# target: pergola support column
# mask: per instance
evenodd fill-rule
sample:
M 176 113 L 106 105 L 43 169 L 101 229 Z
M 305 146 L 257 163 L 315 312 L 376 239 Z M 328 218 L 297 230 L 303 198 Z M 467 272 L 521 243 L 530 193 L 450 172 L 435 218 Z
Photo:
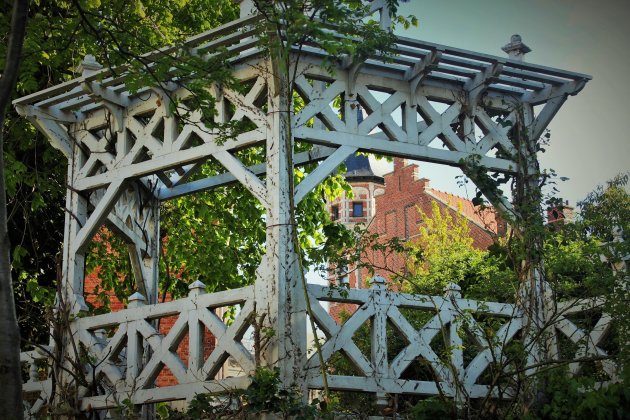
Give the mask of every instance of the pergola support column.
M 60 283 L 60 296 L 58 296 L 58 309 L 76 314 L 87 309 L 83 295 L 85 256 L 85 249 L 77 249 L 74 245 L 74 240 L 86 223 L 88 214 L 88 200 L 78 191 L 72 188 L 73 182 L 73 175 L 79 166 L 78 158 L 69 161 L 67 182 L 69 186 L 66 192 L 65 225 L 64 232 L 63 261 Z M 78 155 L 78 146 L 75 146 L 75 156 Z
M 298 389 L 306 396 L 304 363 L 307 358 L 306 351 L 306 313 L 300 259 L 295 242 L 296 229 L 293 206 L 293 197 L 294 191 L 292 158 L 293 144 L 290 128 L 289 102 L 283 92 L 282 78 L 275 73 L 269 83 L 269 98 L 268 133 L 266 142 L 267 166 L 266 188 L 267 192 L 266 241 L 266 254 L 258 270 L 258 279 L 256 283 L 256 309 L 258 320 L 263 320 L 263 328 L 259 334 L 258 350 L 261 366 L 278 366 L 283 387 Z
M 526 103 L 522 103 L 521 121 L 517 123 L 514 134 L 516 147 L 520 156 L 517 160 L 518 164 L 517 181 L 518 186 L 514 198 L 518 220 L 515 227 L 521 231 L 525 254 L 522 260 L 522 280 L 519 298 L 524 318 L 524 332 L 525 347 L 528 351 L 529 365 L 537 365 L 549 359 L 552 343 L 545 337 L 549 335 L 546 330 L 548 322 L 553 315 L 554 305 L 550 290 L 544 276 L 544 262 L 542 256 L 544 236 L 544 222 L 542 216 L 541 202 L 542 198 L 541 185 L 541 173 L 537 155 L 539 137 L 543 131 L 535 130 L 536 121 L 532 106 Z

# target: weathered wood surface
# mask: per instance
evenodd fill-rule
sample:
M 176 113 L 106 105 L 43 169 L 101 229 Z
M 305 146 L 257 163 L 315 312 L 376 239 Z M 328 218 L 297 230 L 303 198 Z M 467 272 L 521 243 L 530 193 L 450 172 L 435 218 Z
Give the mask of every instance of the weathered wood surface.
M 518 336 L 524 318 L 517 305 L 462 299 L 456 285 L 451 285 L 444 296 L 413 295 L 387 290 L 383 280 L 377 280 L 370 289 L 346 289 L 312 285 L 308 287 L 324 359 L 327 363 L 339 352 L 355 367 L 352 375 L 329 372 L 328 381 L 331 389 L 368 392 L 383 397 L 387 394 L 445 395 L 458 398 L 510 397 L 510 389 L 490 385 L 482 380 L 487 372 L 497 373 L 501 366 L 507 370 L 514 368 L 505 362 L 505 350 Z M 81 403 L 82 408 L 102 409 L 113 408 L 126 399 L 136 404 L 192 398 L 196 394 L 245 388 L 255 367 L 254 354 L 242 342 L 244 336 L 255 320 L 254 303 L 256 299 L 254 286 L 230 291 L 206 294 L 202 282 L 192 284 L 189 297 L 155 305 L 145 305 L 142 296 L 133 295 L 128 308 L 119 312 L 77 319 L 71 323 L 75 340 L 86 353 L 85 374 L 91 385 L 83 391 Z M 590 329 L 578 326 L 571 318 L 603 309 L 601 298 L 559 303 L 550 329 L 555 343 L 562 336 L 576 345 L 575 360 L 590 356 L 608 357 L 601 345 L 612 325 L 610 316 L 604 312 Z M 30 397 L 28 410 L 35 414 L 51 395 L 51 380 L 46 375 L 50 360 L 44 352 L 31 351 L 22 354 L 22 362 L 30 367 L 29 381 L 24 384 L 25 395 Z M 322 389 L 323 383 L 318 357 L 313 353 L 304 364 L 303 378 L 309 389 Z M 323 301 L 354 304 L 358 307 L 343 323 L 337 323 L 322 305 Z M 215 377 L 229 357 L 243 369 L 243 376 L 228 378 Z M 215 313 L 215 309 L 239 304 L 240 310 L 229 326 Z M 175 376 L 177 384 L 155 388 L 155 380 L 166 367 Z M 426 367 L 432 379 L 412 377 L 404 373 L 413 362 Z M 166 336 L 156 329 L 154 320 L 176 316 L 177 320 Z M 217 340 L 214 350 L 208 355 L 203 354 L 201 341 L 207 329 Z M 603 359 L 603 371 L 614 381 L 617 368 L 612 360 Z M 394 336 L 406 343 L 396 354 L 388 354 Z M 177 351 L 182 340 L 188 340 L 188 349 L 185 364 Z M 418 326 L 410 313 L 429 314 Z M 577 362 L 570 366 L 572 374 L 579 374 L 582 364 Z M 302 334 L 302 347 L 312 346 Z M 489 318 L 496 323 L 489 333 Z M 147 358 L 144 353 L 147 345 L 152 350 Z M 527 372 L 533 375 L 536 367 Z
M 86 57 L 80 77 L 14 101 L 14 105 L 69 159 L 60 308 L 77 315 L 86 309 L 83 293 L 85 253 L 92 236 L 104 223 L 127 241 L 137 287 L 147 298 L 146 304 L 135 294 L 128 309 L 115 313 L 72 320 L 72 334 L 62 339 L 67 347 L 73 339 L 87 351 L 85 370 L 93 381 L 82 391 L 82 408 L 107 409 L 127 399 L 137 404 L 192 397 L 195 393 L 247 386 L 247 377 L 224 379 L 214 377 L 229 356 L 248 373 L 254 368 L 254 356 L 241 342 L 245 330 L 257 318 L 278 334 L 257 355 L 263 365 L 280 365 L 283 384 L 305 389 L 322 387 L 317 358 L 307 358 L 305 307 L 297 254 L 291 243 L 294 226 L 290 211 L 350 154 L 360 151 L 460 166 L 470 158 L 492 171 L 515 172 L 519 163 L 515 147 L 508 134 L 518 108 L 531 117 L 527 128 L 535 141 L 568 97 L 579 93 L 590 76 L 401 37 L 396 39 L 392 61 L 375 56 L 357 64 L 343 56 L 333 75 L 324 69 L 325 53 L 315 45 L 302 45 L 294 92 L 282 98 L 278 72 L 259 46 L 251 0 L 243 0 L 240 19 L 189 39 L 183 47 L 208 60 L 221 48 L 227 50 L 234 77 L 250 86 L 245 93 L 215 85 L 208 88 L 219 104 L 215 123 L 247 122 L 247 130 L 227 139 L 203 124 L 201 111 L 185 106 L 190 94 L 183 86 L 170 82 L 132 92 L 125 87 L 125 69 L 104 69 Z M 518 336 L 523 316 L 513 305 L 462 300 L 453 288 L 447 297 L 420 297 L 390 292 L 378 281 L 372 289 L 346 291 L 309 286 L 317 325 L 327 337 L 322 347 L 327 361 L 340 351 L 355 365 L 356 376 L 330 375 L 331 388 L 373 392 L 382 404 L 387 393 L 435 394 L 441 392 L 456 398 L 482 396 L 491 391 L 480 379 L 501 357 L 504 345 Z M 266 254 L 258 270 L 255 286 L 206 296 L 196 284 L 188 298 L 156 305 L 160 201 L 235 182 L 243 184 L 267 211 Z M 589 332 L 569 320 L 572 309 L 554 319 L 554 330 L 578 345 L 579 354 L 605 354 L 600 345 L 610 327 L 606 316 Z M 317 301 L 352 302 L 360 307 L 342 326 L 335 323 Z M 236 151 L 253 146 L 265 147 L 266 163 L 247 167 L 238 159 Z M 42 396 L 31 408 L 37 410 L 50 393 L 49 381 L 36 374 L 25 385 L 25 390 Z M 298 165 L 324 161 L 293 189 L 290 163 Z M 203 179 L 190 180 L 210 158 L 222 164 L 226 172 Z M 242 305 L 235 322 L 228 326 L 212 311 L 219 306 Z M 397 354 L 388 354 L 386 335 L 391 327 L 409 343 Z M 370 324 L 369 354 L 363 354 L 352 338 L 359 328 Z M 218 338 L 217 346 L 207 358 L 198 350 L 204 328 Z M 391 24 L 386 0 L 373 0 L 369 5 L 386 29 Z M 431 371 L 432 380 L 405 377 L 408 366 L 419 361 Z M 154 379 L 168 367 L 179 384 L 155 389 Z M 492 340 L 481 333 L 483 316 L 502 321 Z M 424 325 L 413 325 L 403 313 L 410 310 L 433 314 Z M 177 316 L 175 325 L 164 337 L 154 325 L 158 318 Z M 189 344 L 188 364 L 183 363 L 175 349 L 186 336 Z M 305 106 L 295 113 L 285 97 L 300 95 Z M 312 150 L 290 156 L 297 140 L 314 145 Z M 144 55 L 149 62 L 175 50 L 170 46 Z M 40 357 L 31 352 L 23 355 L 23 362 L 34 366 Z M 472 357 L 464 349 L 470 341 L 476 352 Z M 171 97 L 180 100 L 174 113 L 170 106 Z M 367 114 L 357 122 L 357 105 Z M 436 337 L 441 337 L 440 349 L 433 348 Z

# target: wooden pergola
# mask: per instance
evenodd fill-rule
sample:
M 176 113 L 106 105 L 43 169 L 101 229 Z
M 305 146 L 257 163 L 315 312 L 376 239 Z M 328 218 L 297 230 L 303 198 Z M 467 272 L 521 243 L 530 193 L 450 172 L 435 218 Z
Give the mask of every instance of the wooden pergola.
M 240 341 L 248 327 L 264 312 L 264 323 L 277 332 L 261 356 L 261 364 L 279 366 L 283 383 L 305 390 L 323 387 L 318 359 L 307 355 L 306 306 L 297 255 L 290 238 L 295 227 L 289 211 L 352 154 L 366 152 L 462 167 L 472 160 L 490 172 L 516 173 L 521 163 L 518 148 L 510 138 L 510 130 L 520 112 L 532 143 L 537 141 L 567 98 L 580 92 L 590 76 L 524 62 L 521 56 L 529 50 L 517 36 L 505 48 L 508 59 L 398 36 L 392 62 L 373 57 L 362 62 L 341 59 L 333 75 L 321 65 L 326 55 L 317 45 L 302 45 L 295 89 L 306 105 L 291 117 L 293 137 L 285 141 L 287 130 L 278 114 L 286 107 L 274 86 L 273 66 L 258 44 L 257 15 L 248 15 L 252 4 L 242 3 L 242 18 L 189 39 L 182 46 L 202 58 L 211 58 L 219 48 L 228 50 L 235 79 L 248 82 L 249 92 L 241 93 L 214 85 L 218 123 L 248 119 L 252 128 L 224 142 L 216 142 L 220 134 L 204 127 L 200 110 L 186 109 L 187 87 L 176 80 L 130 92 L 125 83 L 125 73 L 104 68 L 87 56 L 78 78 L 13 101 L 20 114 L 29 119 L 68 160 L 68 171 L 61 302 L 75 315 L 86 309 L 84 298 L 85 257 L 91 238 L 104 223 L 128 242 L 139 294 L 130 297 L 129 309 L 116 313 L 74 319 L 71 338 L 82 342 L 99 362 L 94 377 L 105 384 L 100 395 L 81 394 L 83 407 L 113 408 L 125 394 L 136 404 L 188 398 L 199 392 L 246 386 L 247 378 L 215 379 L 217 371 L 229 356 L 250 372 L 255 366 L 254 356 Z M 374 392 L 382 403 L 387 393 L 405 393 L 461 395 L 457 383 L 461 382 L 470 397 L 483 397 L 489 388 L 476 382 L 490 362 L 491 342 L 467 368 L 455 350 L 453 363 L 461 368 L 458 381 L 428 345 L 439 328 L 448 328 L 453 345 L 457 345 L 460 310 L 486 311 L 507 321 L 500 331 L 507 343 L 521 328 L 519 309 L 514 305 L 463 300 L 454 285 L 445 297 L 426 299 L 387 291 L 378 279 L 372 289 L 350 291 L 347 295 L 319 286 L 308 286 L 316 323 L 329 339 L 321 346 L 325 360 L 340 350 L 358 367 L 360 377 L 329 377 L 332 389 Z M 202 284 L 192 284 L 189 298 L 158 305 L 159 205 L 162 201 L 236 182 L 245 186 L 266 209 L 266 252 L 254 286 L 206 295 Z M 293 154 L 293 165 L 321 162 L 294 190 L 286 157 L 297 141 L 312 144 L 310 151 Z M 339 327 L 318 303 L 327 300 L 352 302 L 365 307 Z M 393 322 L 411 344 L 389 364 L 385 342 L 386 322 Z M 399 375 L 418 356 L 428 361 L 436 373 L 438 381 L 402 380 Z M 436 311 L 439 315 L 421 331 L 412 327 L 397 310 L 402 307 Z M 352 341 L 353 332 L 371 318 L 373 328 L 371 357 L 364 356 Z M 234 153 L 252 146 L 265 146 L 266 163 L 246 167 Z M 189 180 L 209 158 L 222 163 L 225 173 L 201 179 Z M 212 309 L 230 304 L 244 305 L 233 324 L 227 327 Z M 180 385 L 155 389 L 154 379 L 166 365 L 176 375 Z M 217 337 L 217 348 L 206 358 L 198 348 L 205 327 Z M 156 331 L 151 320 L 174 315 L 180 318 L 166 337 Z M 185 335 L 190 341 L 189 363 L 183 365 L 174 350 Z M 389 13 L 385 1 L 373 0 L 372 9 L 381 13 L 383 26 L 388 27 Z M 490 199 L 509 210 L 511 204 L 488 189 L 484 191 Z M 145 55 L 146 62 L 174 51 L 166 48 Z M 359 104 L 367 115 L 360 123 L 354 117 Z M 171 109 L 170 99 L 179 98 L 177 113 Z M 337 111 L 331 103 L 340 97 L 343 109 Z

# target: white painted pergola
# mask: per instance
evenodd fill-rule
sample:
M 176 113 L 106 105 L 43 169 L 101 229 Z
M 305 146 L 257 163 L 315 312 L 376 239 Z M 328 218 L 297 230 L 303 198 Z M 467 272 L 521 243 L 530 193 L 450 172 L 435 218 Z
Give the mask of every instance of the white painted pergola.
M 200 111 L 186 109 L 187 90 L 173 81 L 160 88 L 148 87 L 131 94 L 124 83 L 125 75 L 115 74 L 86 58 L 79 78 L 16 100 L 14 104 L 68 159 L 67 191 L 61 303 L 74 315 L 84 311 L 84 263 L 90 239 L 104 223 L 130 243 L 130 254 L 139 293 L 130 296 L 128 309 L 109 314 L 76 318 L 71 322 L 72 338 L 82 344 L 96 363 L 84 368 L 97 384 L 78 390 L 83 409 L 109 409 L 127 398 L 135 404 L 191 398 L 194 394 L 248 386 L 247 376 L 223 379 L 216 376 L 229 356 L 248 374 L 256 367 L 255 355 L 241 343 L 245 331 L 260 319 L 276 333 L 260 355 L 260 364 L 280 367 L 282 383 L 305 391 L 323 387 L 318 357 L 308 354 L 305 295 L 291 238 L 294 221 L 289 219 L 291 200 L 296 204 L 350 155 L 360 151 L 457 166 L 473 158 L 490 171 L 512 173 L 518 169 L 517 150 L 509 136 L 510 125 L 496 121 L 514 121 L 517 110 L 522 110 L 532 143 L 540 137 L 565 100 L 581 90 L 590 76 L 522 62 L 526 47 L 515 37 L 505 48 L 511 58 L 501 58 L 398 36 L 393 63 L 375 57 L 356 64 L 343 59 L 333 75 L 321 66 L 325 54 L 313 44 L 302 48 L 296 88 L 306 105 L 291 118 L 293 142 L 311 143 L 312 150 L 293 155 L 293 164 L 321 163 L 292 191 L 287 164 L 286 132 L 278 113 L 282 108 L 268 60 L 259 49 L 253 23 L 259 19 L 244 1 L 240 19 L 189 39 L 184 46 L 202 57 L 210 57 L 216 48 L 228 48 L 235 78 L 251 83 L 246 95 L 215 85 L 219 123 L 249 119 L 255 128 L 223 143 L 216 142 L 218 135 L 203 126 Z M 316 325 L 327 335 L 322 347 L 324 361 L 341 351 L 356 366 L 357 376 L 328 375 L 331 389 L 371 392 L 384 404 L 387 394 L 404 393 L 478 398 L 496 390 L 478 381 L 503 348 L 475 334 L 480 350 L 474 360 L 465 365 L 458 333 L 463 311 L 478 312 L 506 320 L 497 334 L 505 345 L 522 329 L 522 312 L 516 305 L 462 299 L 455 284 L 444 297 L 415 296 L 388 291 L 378 278 L 371 289 L 342 292 L 320 286 L 307 286 Z M 235 182 L 243 184 L 266 209 L 266 252 L 253 286 L 206 295 L 203 283 L 193 283 L 189 297 L 158 305 L 159 202 Z M 580 352 L 602 354 L 598 344 L 609 327 L 604 316 L 593 331 L 583 331 L 563 316 L 556 330 L 580 345 Z M 324 301 L 349 302 L 361 306 L 343 325 L 338 325 L 319 303 Z M 233 152 L 260 144 L 266 147 L 266 164 L 246 167 Z M 400 354 L 388 358 L 385 338 L 388 321 L 410 342 Z M 401 379 L 406 368 L 419 357 L 432 367 L 436 380 Z M 35 413 L 50 392 L 50 382 L 39 377 L 35 371 L 24 390 L 41 394 L 30 409 Z M 431 340 L 444 328 L 453 349 L 450 368 L 431 347 Z M 366 321 L 372 324 L 372 355 L 364 355 L 351 338 Z M 193 181 L 188 180 L 211 157 L 226 167 L 223 174 Z M 400 313 L 401 308 L 432 312 L 433 320 L 418 330 Z M 242 309 L 229 327 L 215 312 L 216 308 L 239 304 Z M 160 334 L 153 321 L 170 315 L 179 317 L 168 335 Z M 167 366 L 179 384 L 155 388 L 155 379 Z M 201 342 L 206 329 L 218 340 L 212 354 L 204 356 Z M 383 26 L 390 26 L 385 1 L 371 1 L 373 10 L 380 12 Z M 188 363 L 183 363 L 175 351 L 185 336 L 189 343 Z M 34 351 L 22 354 L 25 364 L 42 356 Z M 180 98 L 179 112 L 170 112 L 169 99 Z M 357 104 L 368 114 L 360 124 L 355 117 Z M 342 98 L 342 119 L 331 102 Z M 180 115 L 190 112 L 185 122 Z

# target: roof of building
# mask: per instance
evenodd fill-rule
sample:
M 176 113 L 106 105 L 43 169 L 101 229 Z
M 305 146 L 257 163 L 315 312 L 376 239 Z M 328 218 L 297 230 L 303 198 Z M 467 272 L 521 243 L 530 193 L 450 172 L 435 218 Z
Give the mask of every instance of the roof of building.
M 348 182 L 356 182 L 360 181 L 369 182 L 374 182 L 384 184 L 384 179 L 382 176 L 378 175 L 381 171 L 375 167 L 367 155 L 360 154 L 362 155 L 354 155 L 347 158 L 344 162 L 347 170 L 345 177 Z
M 492 208 L 488 207 L 484 208 L 474 206 L 472 202 L 465 198 L 438 190 L 437 189 L 427 188 L 426 193 L 437 200 L 455 210 L 461 212 L 463 216 L 467 218 L 472 222 L 484 229 L 492 232 L 497 233 L 498 229 L 497 216 L 496 211 Z

